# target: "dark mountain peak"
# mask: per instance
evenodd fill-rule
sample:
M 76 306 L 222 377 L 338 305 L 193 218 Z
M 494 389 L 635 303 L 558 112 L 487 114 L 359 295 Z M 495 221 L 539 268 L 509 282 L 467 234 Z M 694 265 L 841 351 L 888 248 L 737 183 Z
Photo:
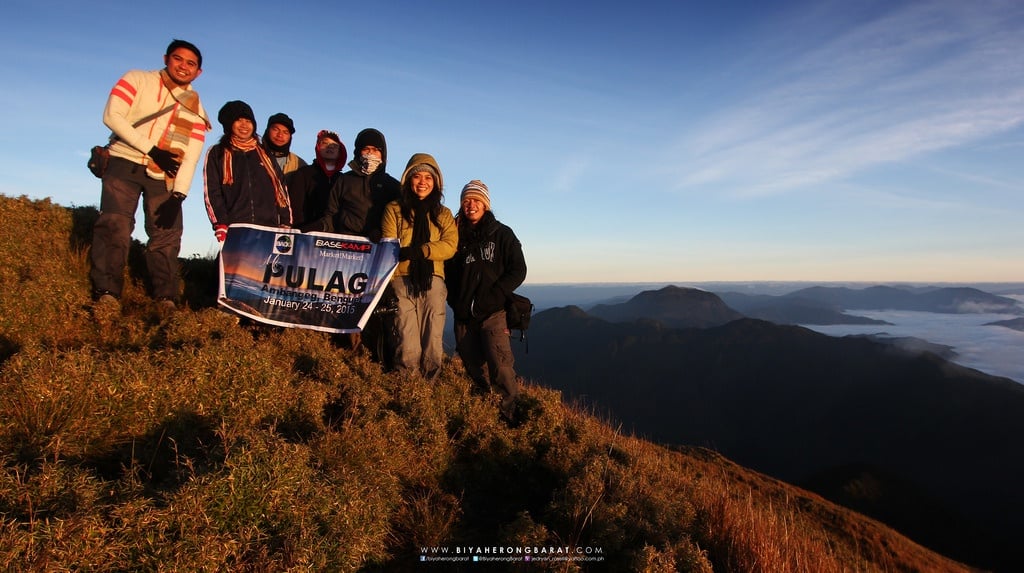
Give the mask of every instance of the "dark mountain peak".
M 590 314 L 613 322 L 635 321 L 641 319 L 657 321 L 674 328 L 703 328 L 720 325 L 743 317 L 743 315 L 729 307 L 714 293 L 697 289 L 674 286 L 668 286 L 657 290 L 641 292 L 625 303 L 598 305 L 591 309 Z
M 913 292 L 909 288 L 886 285 L 876 285 L 862 289 L 867 293 L 908 293 Z
M 680 287 L 674 285 L 670 285 L 656 290 L 643 291 L 632 298 L 629 302 L 667 302 L 690 301 L 720 300 L 718 296 L 711 292 L 693 288 Z
M 601 325 L 612 326 L 607 320 L 593 316 L 576 305 L 567 306 L 548 309 L 534 315 L 532 322 L 535 328 L 558 329 L 592 329 Z
M 1024 331 L 1024 318 L 1017 318 L 1015 319 L 1005 320 L 986 323 L 986 325 L 995 326 L 1001 326 L 1015 330 Z
M 616 324 L 592 318 L 539 325 L 531 336 L 531 353 L 517 353 L 516 367 L 519 374 L 607 412 L 632 431 L 664 443 L 710 446 L 743 465 L 798 484 L 836 468 L 862 463 L 872 471 L 846 472 L 822 486 L 821 494 L 834 495 L 846 484 L 881 490 L 874 498 L 844 500 L 904 528 L 918 541 L 947 548 L 957 556 L 984 566 L 1005 560 L 1007 570 L 1024 571 L 1011 531 L 1024 529 L 1023 459 L 1019 454 L 1024 434 L 1024 385 L 956 365 L 943 358 L 944 349 L 909 339 L 882 339 L 859 336 L 836 338 L 799 326 L 785 326 L 747 317 L 708 328 L 657 328 L 638 318 Z M 955 521 L 913 519 L 925 504 L 963 516 Z M 975 530 L 996 549 L 950 546 L 948 540 L 963 537 Z M 887 475 L 898 476 L 928 499 L 900 505 L 905 488 L 886 480 Z M 647 294 L 639 300 L 673 298 L 682 288 Z M 640 306 L 636 299 L 602 309 L 607 314 Z M 699 304 L 677 303 L 692 312 Z
M 546 310 L 541 313 L 538 313 L 538 317 L 542 314 L 552 318 L 576 318 L 589 316 L 584 310 L 578 306 L 574 305 L 568 305 L 570 306 L 559 307 Z

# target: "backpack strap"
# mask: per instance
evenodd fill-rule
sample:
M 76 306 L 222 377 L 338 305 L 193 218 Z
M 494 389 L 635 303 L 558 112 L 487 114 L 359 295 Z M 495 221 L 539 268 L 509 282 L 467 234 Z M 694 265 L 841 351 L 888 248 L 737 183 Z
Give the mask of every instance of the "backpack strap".
M 150 114 L 138 120 L 131 125 L 136 128 L 169 112 L 174 109 L 176 103 L 158 111 Z M 115 142 L 118 138 L 115 133 L 111 133 L 108 144 Z

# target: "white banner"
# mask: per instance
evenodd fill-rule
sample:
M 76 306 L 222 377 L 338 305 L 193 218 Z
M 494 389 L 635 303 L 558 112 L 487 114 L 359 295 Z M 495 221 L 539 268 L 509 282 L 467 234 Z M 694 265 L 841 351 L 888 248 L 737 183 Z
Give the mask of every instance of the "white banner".
M 328 332 L 344 333 L 359 332 L 364 326 L 397 267 L 399 246 L 397 239 L 384 239 L 377 244 L 364 237 L 315 232 L 306 234 L 296 230 L 235 223 L 230 226 L 219 257 L 220 279 L 218 303 L 236 313 L 260 322 L 280 326 L 306 328 Z

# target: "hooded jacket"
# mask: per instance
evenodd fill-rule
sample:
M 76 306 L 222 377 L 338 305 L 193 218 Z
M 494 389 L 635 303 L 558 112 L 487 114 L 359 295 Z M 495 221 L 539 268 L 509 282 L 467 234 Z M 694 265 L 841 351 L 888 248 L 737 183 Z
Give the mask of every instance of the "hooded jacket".
M 460 220 L 458 249 L 455 256 L 445 263 L 445 272 L 448 304 L 452 308 L 455 320 L 462 322 L 480 321 L 503 309 L 511 293 L 522 284 L 526 277 L 527 268 L 521 244 L 512 229 L 496 220 L 492 212 L 488 210 L 475 226 Z
M 363 236 L 375 241 L 381 239 L 381 222 L 385 207 L 388 203 L 397 199 L 400 194 L 400 183 L 386 172 L 387 162 L 387 151 L 386 142 L 382 133 L 374 128 L 366 128 L 357 135 L 353 152 L 355 156 L 349 163 L 350 170 L 342 174 L 335 181 L 328 196 L 326 208 L 321 218 L 310 223 L 305 230 L 330 232 Z M 381 150 L 382 162 L 372 174 L 366 175 L 362 173 L 358 155 L 360 150 L 370 143 Z
M 454 256 L 458 243 L 458 232 L 451 210 L 440 204 L 437 221 L 429 220 L 429 240 L 422 245 L 423 257 L 433 262 L 433 275 L 444 278 L 445 274 L 444 262 Z M 386 205 L 381 223 L 382 237 L 398 238 L 401 247 L 411 246 L 414 232 L 414 223 L 403 216 L 401 203 L 398 199 Z M 432 156 L 425 154 L 413 154 L 403 176 L 403 181 L 411 168 L 420 163 L 424 163 L 432 167 L 438 175 L 435 184 L 439 190 L 441 186 L 440 169 Z M 408 276 L 410 272 L 410 260 L 402 260 L 395 271 L 395 276 Z

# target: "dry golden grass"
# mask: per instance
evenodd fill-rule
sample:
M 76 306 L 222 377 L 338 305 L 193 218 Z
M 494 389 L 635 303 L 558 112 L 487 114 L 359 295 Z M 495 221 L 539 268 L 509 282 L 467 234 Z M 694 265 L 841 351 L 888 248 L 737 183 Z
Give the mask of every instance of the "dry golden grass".
M 47 237 L 3 238 L 0 248 L 0 486 L 0 569 L 35 571 L 397 571 L 422 569 L 421 559 L 442 549 L 497 548 L 532 551 L 528 571 L 958 571 L 967 569 L 923 549 L 881 525 L 701 450 L 673 451 L 618 432 L 612 425 L 563 402 L 557 392 L 528 384 L 520 418 L 513 428 L 500 421 L 495 401 L 472 396 L 456 359 L 433 382 L 387 374 L 363 354 L 336 347 L 329 336 L 309 331 L 239 326 L 231 317 L 190 297 L 189 308 L 163 321 L 153 311 L 138 281 L 126 293 L 123 315 L 98 324 L 90 314 L 81 214 L 42 202 L 0 197 L 0 214 L 8 224 L 45 226 Z M 526 567 L 521 561 L 494 565 L 509 571 Z M 191 260 L 192 276 L 211 276 Z M 208 292 L 207 285 L 192 285 L 185 292 Z

